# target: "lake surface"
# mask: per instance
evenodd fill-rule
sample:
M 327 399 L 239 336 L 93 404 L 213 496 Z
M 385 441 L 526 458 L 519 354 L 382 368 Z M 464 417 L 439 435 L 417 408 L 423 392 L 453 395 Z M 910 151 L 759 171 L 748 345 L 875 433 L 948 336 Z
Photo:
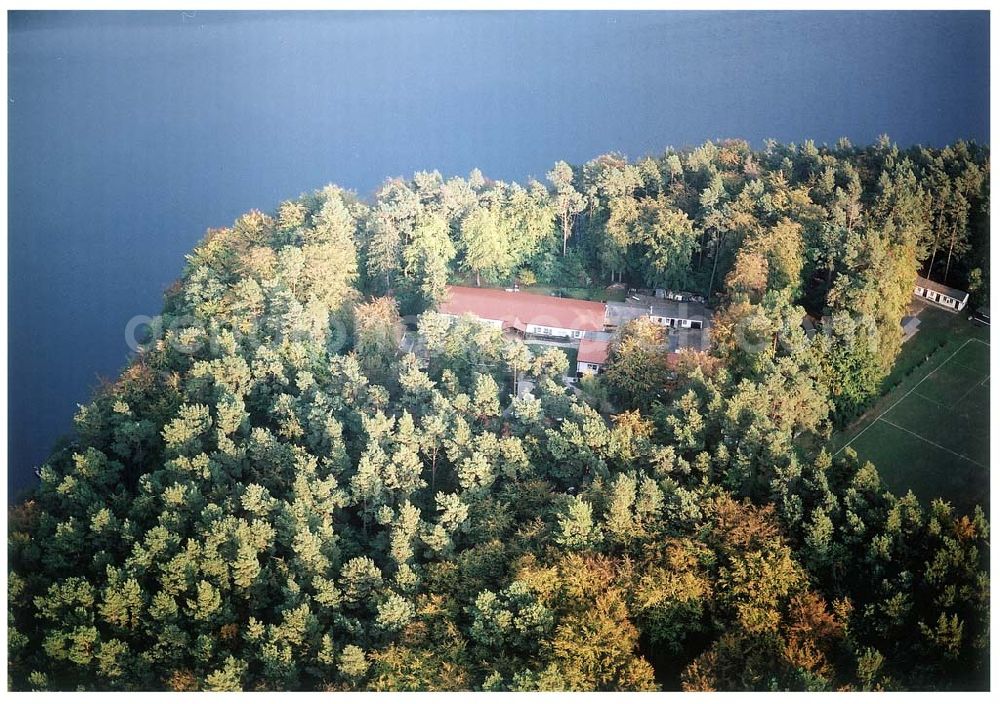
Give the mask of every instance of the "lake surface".
M 15 13 L 9 13 L 9 283 L 9 493 L 27 488 L 57 437 L 70 430 L 72 415 L 101 377 L 113 378 L 128 359 L 124 331 L 130 317 L 159 312 L 163 290 L 179 275 L 187 253 L 209 227 L 224 226 L 252 207 L 270 211 L 282 200 L 333 182 L 368 196 L 385 178 L 435 168 L 450 176 L 479 167 L 489 177 L 510 180 L 540 177 L 560 158 L 577 164 L 614 149 L 634 157 L 717 138 L 743 137 L 759 148 L 763 139 L 870 142 L 885 131 L 900 145 L 989 139 L 989 18 L 987 13 L 388 13 L 288 14 L 228 13 Z

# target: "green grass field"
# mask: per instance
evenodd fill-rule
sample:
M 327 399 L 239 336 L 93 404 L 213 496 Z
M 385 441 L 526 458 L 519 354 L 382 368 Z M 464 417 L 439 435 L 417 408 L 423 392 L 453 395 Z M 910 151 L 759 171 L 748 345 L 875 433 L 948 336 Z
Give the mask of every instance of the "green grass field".
M 928 309 L 920 313 L 921 327 L 916 336 L 907 343 L 887 384 L 891 389 L 868 413 L 832 439 L 834 448 L 852 447 L 861 458 L 874 462 L 889 489 L 899 495 L 911 490 L 925 504 L 938 497 L 946 499 L 961 511 L 969 511 L 978 503 L 988 510 L 989 494 L 989 358 L 988 329 L 974 327 L 962 316 L 935 309 Z

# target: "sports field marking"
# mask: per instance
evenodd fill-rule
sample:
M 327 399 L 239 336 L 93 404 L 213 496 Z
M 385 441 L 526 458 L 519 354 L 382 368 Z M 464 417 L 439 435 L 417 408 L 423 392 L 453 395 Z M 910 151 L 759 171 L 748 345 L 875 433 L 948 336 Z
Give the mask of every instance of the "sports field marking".
M 949 449 L 914 432 L 893 422 L 880 417 L 876 420 L 887 424 L 911 435 L 925 442 L 984 469 L 989 469 L 986 466 L 962 454 Z
M 981 370 L 972 367 L 968 365 L 962 364 L 958 362 L 955 362 L 954 365 L 966 370 L 976 373 L 981 373 Z
M 970 386 L 970 388 L 958 399 L 952 404 L 952 407 L 956 407 L 971 393 L 984 385 L 985 381 L 989 379 L 989 374 L 984 379 L 977 383 Z
M 839 454 L 853 443 L 900 403 L 904 400 L 920 386 L 928 377 L 942 368 L 953 358 L 969 344 L 973 342 L 978 342 L 988 347 L 991 345 L 977 338 L 971 338 L 967 340 L 936 368 L 927 374 L 900 398 L 878 416 L 870 423 L 834 453 L 834 457 Z
M 949 406 L 941 402 L 941 401 L 922 394 L 916 391 L 914 395 L 915 395 L 929 402 L 944 408 L 950 408 Z

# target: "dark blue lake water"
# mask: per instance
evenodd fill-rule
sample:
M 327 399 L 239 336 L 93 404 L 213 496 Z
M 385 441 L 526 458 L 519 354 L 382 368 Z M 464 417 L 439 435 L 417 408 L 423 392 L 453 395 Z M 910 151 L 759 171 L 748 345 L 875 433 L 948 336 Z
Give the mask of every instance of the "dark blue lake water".
M 478 168 L 495 179 L 541 178 L 557 158 L 577 163 L 615 149 L 634 157 L 721 137 L 830 142 L 842 136 L 863 144 L 885 131 L 901 145 L 988 139 L 988 13 L 401 13 L 395 14 L 17 13 L 9 14 L 9 492 L 25 487 L 100 376 L 114 377 L 127 358 L 124 327 L 133 315 L 158 313 L 163 290 L 179 275 L 187 253 L 209 227 L 226 225 L 249 208 L 272 209 L 282 200 L 332 181 L 369 195 L 384 178 L 436 167 L 448 176 Z

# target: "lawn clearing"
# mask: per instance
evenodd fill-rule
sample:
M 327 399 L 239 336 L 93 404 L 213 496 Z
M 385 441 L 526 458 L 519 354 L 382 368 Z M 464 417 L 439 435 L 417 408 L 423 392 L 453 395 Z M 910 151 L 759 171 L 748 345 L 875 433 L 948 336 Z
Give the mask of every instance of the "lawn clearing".
M 978 503 L 988 510 L 989 484 L 989 343 L 980 338 L 983 330 L 970 328 L 965 336 L 926 355 L 924 363 L 908 378 L 901 372 L 902 383 L 881 399 L 873 410 L 833 440 L 838 453 L 847 447 L 853 448 L 863 460 L 873 461 L 888 487 L 895 493 L 903 494 L 910 490 L 926 505 L 937 496 L 949 501 L 958 509 L 967 513 Z M 952 318 L 957 333 L 965 332 L 964 320 Z
M 978 504 L 988 511 L 989 496 L 988 471 L 936 446 L 928 443 L 899 428 L 879 420 L 874 427 L 850 445 L 863 459 L 874 463 L 888 488 L 899 496 L 911 490 L 926 507 L 934 497 L 946 498 L 959 512 L 968 513 Z

